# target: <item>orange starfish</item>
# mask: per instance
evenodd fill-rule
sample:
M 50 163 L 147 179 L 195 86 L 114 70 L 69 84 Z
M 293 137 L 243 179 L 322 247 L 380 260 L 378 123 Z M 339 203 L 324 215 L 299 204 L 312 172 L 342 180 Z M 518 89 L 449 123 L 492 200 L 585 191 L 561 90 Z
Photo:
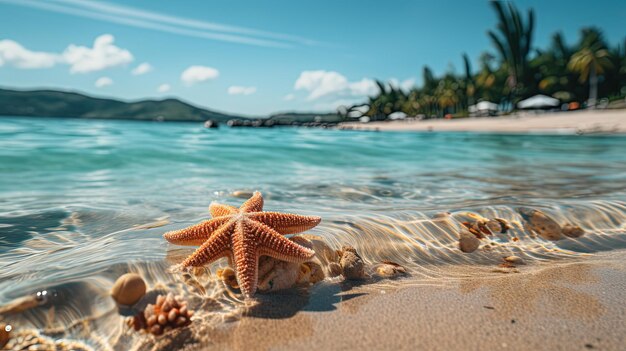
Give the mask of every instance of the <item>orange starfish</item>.
M 252 197 L 248 200 L 238 209 L 232 206 L 212 203 L 209 208 L 212 219 L 184 229 L 165 233 L 164 238 L 171 243 L 182 245 L 201 245 L 194 253 L 182 262 L 182 267 L 199 266 L 210 263 L 222 257 L 229 257 L 234 264 L 238 282 L 242 292 L 247 298 L 255 293 L 257 286 L 259 257 L 265 255 L 281 260 L 291 262 L 303 262 L 313 257 L 314 251 L 299 245 L 284 237 L 285 234 L 294 234 L 313 228 L 322 220 L 318 216 L 305 216 L 272 212 L 262 212 L 263 204 L 263 198 L 260 192 L 255 192 Z

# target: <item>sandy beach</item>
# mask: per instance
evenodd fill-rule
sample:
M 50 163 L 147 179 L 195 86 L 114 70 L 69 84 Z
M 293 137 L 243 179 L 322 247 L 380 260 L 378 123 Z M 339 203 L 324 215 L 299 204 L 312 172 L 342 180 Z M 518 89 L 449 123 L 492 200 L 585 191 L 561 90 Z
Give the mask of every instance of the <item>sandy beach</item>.
M 423 131 L 476 132 L 503 133 L 535 133 L 558 134 L 621 134 L 626 133 L 626 110 L 598 110 L 596 111 L 580 111 L 538 114 L 524 113 L 516 115 L 500 117 L 483 117 L 456 119 L 450 120 L 441 119 L 418 121 L 394 121 L 374 122 L 366 124 L 354 122 L 341 124 L 341 128 L 349 129 L 391 131 Z
M 626 341 L 626 309 L 622 303 L 626 297 L 624 251 L 587 259 L 521 267 L 519 273 L 493 273 L 489 267 L 464 267 L 468 278 L 446 282 L 420 282 L 400 288 L 389 286 L 344 284 L 336 292 L 323 285 L 315 288 L 307 298 L 290 292 L 265 296 L 261 309 L 253 309 L 240 320 L 215 329 L 207 327 L 194 328 L 192 337 L 186 333 L 186 350 L 212 349 L 256 350 L 367 349 L 411 350 L 419 349 L 438 350 L 496 350 L 585 350 L 589 349 L 620 350 Z M 160 341 L 158 347 L 174 347 L 178 338 Z M 157 345 L 149 343 L 143 347 L 147 350 Z

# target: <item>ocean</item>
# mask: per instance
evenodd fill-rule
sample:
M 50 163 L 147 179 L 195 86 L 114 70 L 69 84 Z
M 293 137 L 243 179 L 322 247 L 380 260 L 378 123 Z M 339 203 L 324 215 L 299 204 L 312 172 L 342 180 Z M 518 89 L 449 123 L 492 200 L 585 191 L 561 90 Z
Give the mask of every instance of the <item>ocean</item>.
M 50 306 L 56 306 L 57 324 L 66 326 L 84 317 L 106 315 L 107 322 L 93 328 L 87 337 L 68 327 L 65 336 L 89 340 L 95 348 L 103 347 L 121 328 L 109 313 L 114 307 L 106 292 L 118 275 L 130 270 L 142 272 L 151 284 L 161 283 L 184 292 L 189 289 L 169 269 L 193 249 L 171 246 L 162 237 L 163 232 L 181 228 L 209 218 L 208 206 L 213 200 L 237 206 L 255 189 L 263 193 L 266 210 L 322 216 L 321 224 L 309 232 L 320 236 L 335 249 L 347 244 L 356 248 L 368 265 L 388 259 L 407 267 L 411 278 L 375 283 L 385 287 L 451 278 L 447 266 L 494 264 L 494 257 L 515 254 L 532 263 L 580 257 L 596 252 L 626 248 L 626 136 L 531 135 L 464 133 L 375 132 L 296 128 L 232 128 L 206 129 L 199 123 L 167 123 L 101 120 L 1 117 L 0 122 L 0 304 L 47 289 L 58 292 L 56 299 L 20 316 L 13 322 L 42 328 Z M 509 233 L 488 238 L 495 249 L 467 254 L 460 252 L 454 232 L 433 224 L 433 215 L 443 212 L 457 214 L 470 211 L 489 218 L 502 217 L 514 225 Z M 541 210 L 561 224 L 570 223 L 586 230 L 582 238 L 551 241 L 529 234 L 522 226 L 521 207 Z M 227 291 L 213 278 L 208 294 L 230 311 L 241 299 Z M 224 259 L 214 265 L 225 266 Z

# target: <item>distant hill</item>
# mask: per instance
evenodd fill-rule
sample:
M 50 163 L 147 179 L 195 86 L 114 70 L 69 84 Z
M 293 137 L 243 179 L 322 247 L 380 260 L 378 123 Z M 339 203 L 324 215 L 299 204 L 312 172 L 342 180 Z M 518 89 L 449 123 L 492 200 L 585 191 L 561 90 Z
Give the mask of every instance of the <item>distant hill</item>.
M 231 119 L 245 119 L 245 117 L 235 116 L 199 108 L 176 99 L 154 100 L 146 100 L 134 102 L 127 102 L 111 99 L 97 98 L 77 93 L 48 90 L 23 91 L 0 89 L 0 116 L 67 117 L 93 119 L 119 119 L 142 120 L 183 121 L 201 121 L 212 120 L 220 122 L 225 122 Z

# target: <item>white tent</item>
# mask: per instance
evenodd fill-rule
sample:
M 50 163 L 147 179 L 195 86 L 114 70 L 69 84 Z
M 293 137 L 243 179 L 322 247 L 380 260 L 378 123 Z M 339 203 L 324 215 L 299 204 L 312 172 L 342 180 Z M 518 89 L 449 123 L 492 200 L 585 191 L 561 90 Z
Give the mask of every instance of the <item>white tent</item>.
M 517 106 L 522 109 L 538 109 L 543 108 L 556 107 L 560 105 L 559 100 L 548 96 L 539 94 L 529 98 L 525 100 L 520 101 Z
M 494 103 L 487 101 L 482 101 L 474 105 L 469 106 L 468 109 L 469 112 L 491 111 L 497 111 L 498 109 L 498 105 Z
M 388 115 L 388 118 L 392 120 L 403 119 L 405 119 L 407 116 L 407 114 L 403 112 L 399 111 L 398 112 L 394 112 Z

